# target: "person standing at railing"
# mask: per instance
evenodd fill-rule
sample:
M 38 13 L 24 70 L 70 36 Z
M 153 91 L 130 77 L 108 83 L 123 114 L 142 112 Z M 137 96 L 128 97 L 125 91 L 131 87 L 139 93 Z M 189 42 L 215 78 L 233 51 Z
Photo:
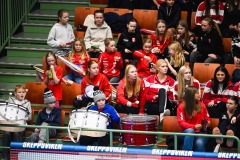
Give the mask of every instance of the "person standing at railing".
M 204 128 L 205 128 L 203 124 L 202 123 L 203 121 L 207 121 L 207 126 L 210 126 L 210 118 L 207 110 L 205 104 L 200 101 L 201 97 L 201 95 L 198 88 L 197 88 L 193 86 L 188 86 L 185 92 L 184 101 L 179 104 L 177 110 L 177 119 L 182 131 L 182 133 L 187 133 L 196 134 L 203 133 Z M 199 151 L 204 152 L 205 150 L 205 146 L 207 142 L 207 138 L 205 137 L 184 136 L 179 136 L 180 139 L 183 140 L 183 150 L 195 151 Z
M 48 36 L 47 43 L 49 45 L 53 48 L 52 51 L 53 53 L 58 55 L 61 56 L 68 56 L 68 55 L 71 50 L 71 45 L 75 38 L 75 35 L 74 35 L 72 26 L 68 23 L 69 19 L 69 13 L 68 11 L 64 9 L 60 9 L 58 12 L 58 19 L 57 21 L 51 29 Z
M 56 108 L 55 106 L 55 102 L 56 100 L 54 96 L 52 91 L 47 88 L 44 91 L 44 103 L 46 106 L 39 114 L 36 121 L 35 125 L 48 126 L 60 126 L 61 124 L 61 112 L 60 108 Z M 46 143 L 46 129 L 42 128 L 35 128 L 31 136 L 30 137 L 30 142 Z M 49 129 L 49 138 L 56 137 L 57 132 L 56 129 Z
M 144 106 L 146 101 L 146 97 L 145 86 L 144 81 L 140 78 L 138 77 L 138 73 L 136 68 L 134 65 L 128 64 L 130 65 L 127 65 L 125 70 L 125 74 L 124 78 L 120 81 L 118 86 L 117 89 L 117 105 L 116 103 L 115 108 L 119 113 L 136 114 L 144 114 Z
M 93 92 L 94 99 L 93 97 L 95 105 L 91 106 L 90 106 L 89 110 L 92 110 L 101 112 L 108 115 L 109 120 L 109 124 L 107 125 L 106 123 L 108 129 L 112 129 L 113 127 L 113 123 L 119 123 L 120 121 L 120 117 L 115 109 L 107 103 L 106 104 L 106 100 L 107 100 L 105 95 L 101 90 L 97 90 Z M 98 137 L 82 136 L 80 138 L 80 145 L 91 145 L 95 142 L 98 142 L 98 145 L 101 146 L 109 146 L 110 142 L 110 138 L 109 133 L 106 133 L 106 135 L 102 137 Z
M 27 110 L 27 114 L 26 120 L 22 121 L 25 122 L 21 125 L 25 125 L 27 124 L 26 121 L 30 121 L 32 118 L 32 114 L 31 103 L 27 100 L 25 98 L 27 91 L 25 87 L 21 85 L 16 85 L 15 90 L 15 97 L 11 97 L 11 95 L 7 101 L 7 103 L 12 103 L 18 105 L 25 108 Z M 2 144 L 4 146 L 10 146 L 11 141 L 17 142 L 21 142 L 22 140 L 22 138 L 23 132 L 13 132 L 3 131 L 3 135 Z M 10 154 L 9 149 L 2 149 L 2 159 L 5 160 L 9 160 L 10 158 L 9 159 Z M 9 110 L 10 112 L 12 111 L 10 110 Z M 13 113 L 12 113 L 13 115 L 15 114 Z M 18 116 L 18 115 L 19 114 L 15 115 Z M 18 112 L 21 113 L 23 112 Z

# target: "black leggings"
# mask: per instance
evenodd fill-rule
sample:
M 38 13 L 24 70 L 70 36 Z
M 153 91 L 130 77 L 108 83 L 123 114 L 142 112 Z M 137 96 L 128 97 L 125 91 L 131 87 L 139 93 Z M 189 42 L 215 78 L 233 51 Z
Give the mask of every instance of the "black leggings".
M 120 104 L 116 104 L 115 107 L 116 111 L 119 113 L 135 114 L 139 114 L 139 107 L 128 107 L 124 105 Z

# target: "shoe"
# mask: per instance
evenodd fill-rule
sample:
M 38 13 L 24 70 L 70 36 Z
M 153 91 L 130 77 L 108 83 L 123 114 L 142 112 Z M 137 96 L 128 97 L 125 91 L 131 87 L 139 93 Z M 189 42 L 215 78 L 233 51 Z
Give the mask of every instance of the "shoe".
M 164 116 L 170 116 L 170 111 L 171 110 L 167 109 L 163 112 L 165 113 L 160 113 L 160 123 L 162 123 L 164 118 Z
M 234 139 L 230 138 L 228 138 L 226 142 L 226 146 L 230 148 L 233 147 L 234 141 Z M 234 136 L 234 132 L 232 130 L 228 130 L 226 134 L 228 136 Z
M 221 135 L 220 131 L 218 127 L 215 127 L 212 132 L 213 135 Z M 222 144 L 223 142 L 223 138 L 216 138 L 216 143 L 218 144 Z
M 45 143 L 44 140 L 39 140 L 38 143 Z

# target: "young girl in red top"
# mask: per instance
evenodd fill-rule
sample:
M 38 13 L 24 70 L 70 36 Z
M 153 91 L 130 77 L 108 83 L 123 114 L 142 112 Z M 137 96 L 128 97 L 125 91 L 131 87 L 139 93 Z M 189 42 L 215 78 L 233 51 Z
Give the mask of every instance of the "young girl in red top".
M 114 40 L 112 39 L 106 39 L 105 42 L 106 51 L 99 55 L 98 59 L 99 69 L 100 73 L 102 73 L 108 78 L 110 83 L 118 83 L 120 80 L 120 71 L 123 67 L 123 62 L 122 57 L 120 53 L 116 51 L 116 45 Z
M 152 52 L 156 54 L 158 58 L 159 59 L 163 59 L 168 57 L 168 52 L 167 48 L 170 43 L 171 43 L 173 38 L 167 33 L 166 22 L 164 20 L 160 19 L 157 22 L 156 30 L 156 34 L 152 34 L 151 38 L 152 40 L 153 47 Z
M 155 70 L 153 66 L 154 66 L 157 60 L 157 59 L 156 55 L 151 52 L 152 48 L 152 40 L 150 39 L 145 39 L 143 43 L 143 50 L 136 51 L 132 54 L 138 59 L 138 62 L 137 69 L 139 77 L 144 78 L 145 78 L 154 73 L 155 73 Z
M 99 74 L 99 69 L 98 64 L 95 60 L 91 60 L 88 62 L 88 66 L 86 71 L 86 75 L 82 80 L 81 86 L 80 95 L 77 96 L 77 99 L 79 102 L 78 106 L 81 107 L 85 107 L 89 105 L 89 104 L 93 102 L 93 97 L 92 93 L 96 90 L 100 90 L 103 91 L 106 97 L 106 101 L 107 99 L 108 101 L 111 96 L 112 90 L 109 82 L 106 76 L 100 73 Z M 91 86 L 89 85 L 94 86 L 87 92 L 91 93 L 91 95 L 90 97 L 88 93 L 86 93 L 86 87 Z
M 207 110 L 205 104 L 200 101 L 201 97 L 201 95 L 198 88 L 197 88 L 193 86 L 188 86 L 185 92 L 184 101 L 178 105 L 177 112 L 177 116 L 178 122 L 182 130 L 182 133 L 202 133 L 203 126 L 202 121 L 207 121 L 207 126 L 211 125 L 210 124 L 210 118 Z M 206 137 L 183 136 L 182 136 L 180 137 L 183 141 L 183 150 L 195 151 L 199 151 L 204 152 L 207 139 Z
M 144 114 L 144 108 L 146 97 L 145 92 L 145 88 L 144 81 L 138 77 L 138 75 L 137 71 L 136 66 L 128 64 L 125 71 L 125 77 L 120 81 L 118 86 L 117 89 L 117 104 L 115 107 L 117 111 L 121 113 L 134 114 Z
M 55 55 L 51 52 L 49 52 L 48 54 L 47 52 L 46 58 L 47 70 L 44 71 L 44 82 L 47 86 L 47 88 L 51 90 L 53 93 L 56 99 L 55 106 L 56 108 L 60 108 L 62 100 L 62 91 L 61 80 L 63 76 L 63 71 L 61 67 L 57 65 L 57 59 Z
M 86 46 L 85 48 L 84 40 L 80 38 L 78 38 L 74 40 L 73 44 L 73 48 L 71 52 L 68 57 L 68 60 L 72 63 L 78 66 L 85 72 L 87 67 L 88 62 L 90 59 L 90 57 L 86 51 Z M 66 79 L 69 80 L 67 79 L 74 81 L 79 84 L 81 83 L 83 76 L 82 74 L 78 73 L 77 73 L 72 70 L 66 65 L 66 69 L 69 70 L 70 73 L 66 75 L 63 79 L 63 81 L 66 81 Z

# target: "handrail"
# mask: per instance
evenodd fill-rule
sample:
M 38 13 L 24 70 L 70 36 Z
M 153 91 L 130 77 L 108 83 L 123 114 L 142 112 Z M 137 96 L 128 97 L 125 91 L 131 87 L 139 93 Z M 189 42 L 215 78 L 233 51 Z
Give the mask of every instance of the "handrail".
M 239 154 L 240 152 L 240 141 L 238 137 L 234 136 L 220 135 L 202 134 L 181 133 L 169 132 L 147 131 L 129 130 L 110 129 L 99 129 L 85 128 L 80 129 L 83 131 L 92 131 L 105 132 L 109 132 L 110 136 L 110 147 L 114 146 L 113 145 L 113 133 L 125 133 L 142 134 L 161 135 L 173 135 L 174 137 L 174 149 L 177 150 L 177 140 L 178 136 L 191 136 L 201 137 L 220 138 L 232 138 L 236 140 L 237 142 L 237 149 Z M 54 129 L 67 130 L 68 128 L 69 127 L 52 126 L 48 126 L 30 125 L 24 125 L 6 124 L 0 124 L 0 126 L 8 127 L 33 128 L 45 128 L 46 130 L 46 135 L 49 135 L 49 129 Z M 72 127 L 70 129 L 74 130 L 78 130 L 81 128 L 77 127 Z M 46 142 L 49 143 L 49 136 L 46 136 Z M 4 147 L 0 146 L 0 148 L 11 148 L 9 147 Z
M 6 16 L 1 16 L 0 19 L 0 43 L 0 53 L 4 48 L 6 44 L 10 45 L 10 41 L 11 37 L 18 28 L 24 19 L 26 22 L 27 18 L 27 15 L 29 12 L 37 2 L 37 0 L 20 0 L 22 1 L 16 0 L 1 0 L 0 11 L 0 15 L 8 15 Z

